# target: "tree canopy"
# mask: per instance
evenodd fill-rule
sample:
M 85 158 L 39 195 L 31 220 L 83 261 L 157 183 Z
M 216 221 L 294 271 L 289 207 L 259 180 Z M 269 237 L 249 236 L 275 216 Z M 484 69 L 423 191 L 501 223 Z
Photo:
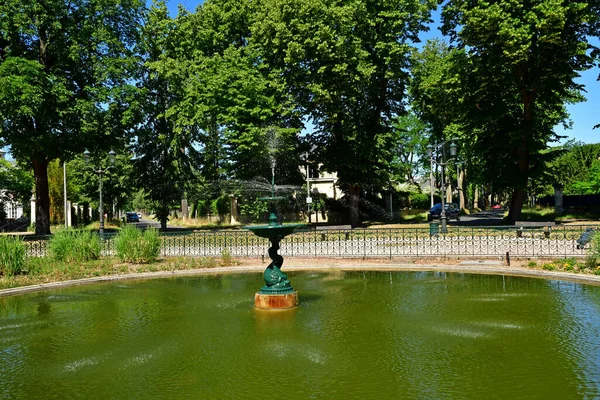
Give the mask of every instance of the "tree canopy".
M 36 234 L 50 234 L 48 182 L 47 169 L 49 161 L 59 158 L 65 161 L 88 147 L 108 146 L 123 136 L 112 124 L 122 90 L 135 75 L 132 51 L 138 41 L 138 31 L 145 4 L 142 0 L 8 0 L 0 3 L 0 135 L 15 157 L 20 160 L 28 160 L 34 171 L 36 188 Z

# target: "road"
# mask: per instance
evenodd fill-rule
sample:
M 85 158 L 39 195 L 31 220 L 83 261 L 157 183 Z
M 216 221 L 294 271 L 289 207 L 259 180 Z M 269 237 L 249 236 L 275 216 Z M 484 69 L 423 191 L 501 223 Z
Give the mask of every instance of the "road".
M 490 211 L 483 211 L 473 214 L 469 215 L 461 216 L 461 221 L 456 225 L 463 226 L 495 226 L 503 224 L 504 210 L 492 210 Z M 453 221 L 453 224 L 456 224 L 456 221 Z

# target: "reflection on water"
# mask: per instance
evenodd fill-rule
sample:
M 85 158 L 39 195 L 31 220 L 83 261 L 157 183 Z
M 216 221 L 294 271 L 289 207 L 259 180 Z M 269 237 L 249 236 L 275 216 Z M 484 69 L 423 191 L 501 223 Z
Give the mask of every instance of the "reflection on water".
M 294 398 L 591 398 L 600 397 L 600 288 L 573 283 L 512 277 L 431 272 L 358 272 L 289 273 L 303 301 L 298 309 L 275 312 L 253 310 L 253 294 L 262 284 L 261 274 L 192 277 L 79 287 L 0 299 L 0 398 L 248 398 L 283 396 Z

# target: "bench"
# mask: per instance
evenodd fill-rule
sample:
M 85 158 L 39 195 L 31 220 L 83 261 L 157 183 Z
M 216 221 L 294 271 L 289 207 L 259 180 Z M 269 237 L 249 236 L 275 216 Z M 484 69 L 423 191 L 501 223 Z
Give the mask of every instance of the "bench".
M 597 230 L 595 230 L 591 228 L 587 228 L 586 230 L 580 237 L 576 242 L 577 244 L 576 249 L 581 249 L 585 248 L 585 245 L 591 241 L 596 231 Z
M 338 230 L 350 230 L 352 229 L 351 225 L 330 225 L 326 226 L 316 226 L 315 229 L 317 231 Z M 322 231 L 321 236 L 321 240 L 324 241 L 326 240 L 326 233 Z M 349 238 L 350 232 L 345 232 L 345 239 L 348 240 Z
M 524 229 L 531 229 L 540 228 L 540 227 L 544 228 L 544 236 L 549 239 L 550 235 L 552 226 L 555 226 L 555 222 L 549 221 L 542 222 L 524 221 L 516 221 L 515 226 L 519 227 L 517 230 L 517 237 L 522 237 L 522 232 L 523 234 Z

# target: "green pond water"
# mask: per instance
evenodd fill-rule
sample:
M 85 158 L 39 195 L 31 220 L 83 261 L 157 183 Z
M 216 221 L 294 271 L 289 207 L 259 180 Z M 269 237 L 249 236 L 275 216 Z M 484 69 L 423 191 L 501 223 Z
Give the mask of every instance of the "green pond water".
M 0 298 L 0 399 L 257 399 L 261 398 L 320 399 L 531 399 L 591 399 L 600 397 L 600 287 L 565 282 L 513 277 L 426 272 L 341 272 L 337 273 L 288 273 L 294 286 L 300 292 L 301 306 L 293 311 L 263 312 L 252 309 L 254 292 L 263 284 L 260 273 L 137 281 L 124 281 Z

